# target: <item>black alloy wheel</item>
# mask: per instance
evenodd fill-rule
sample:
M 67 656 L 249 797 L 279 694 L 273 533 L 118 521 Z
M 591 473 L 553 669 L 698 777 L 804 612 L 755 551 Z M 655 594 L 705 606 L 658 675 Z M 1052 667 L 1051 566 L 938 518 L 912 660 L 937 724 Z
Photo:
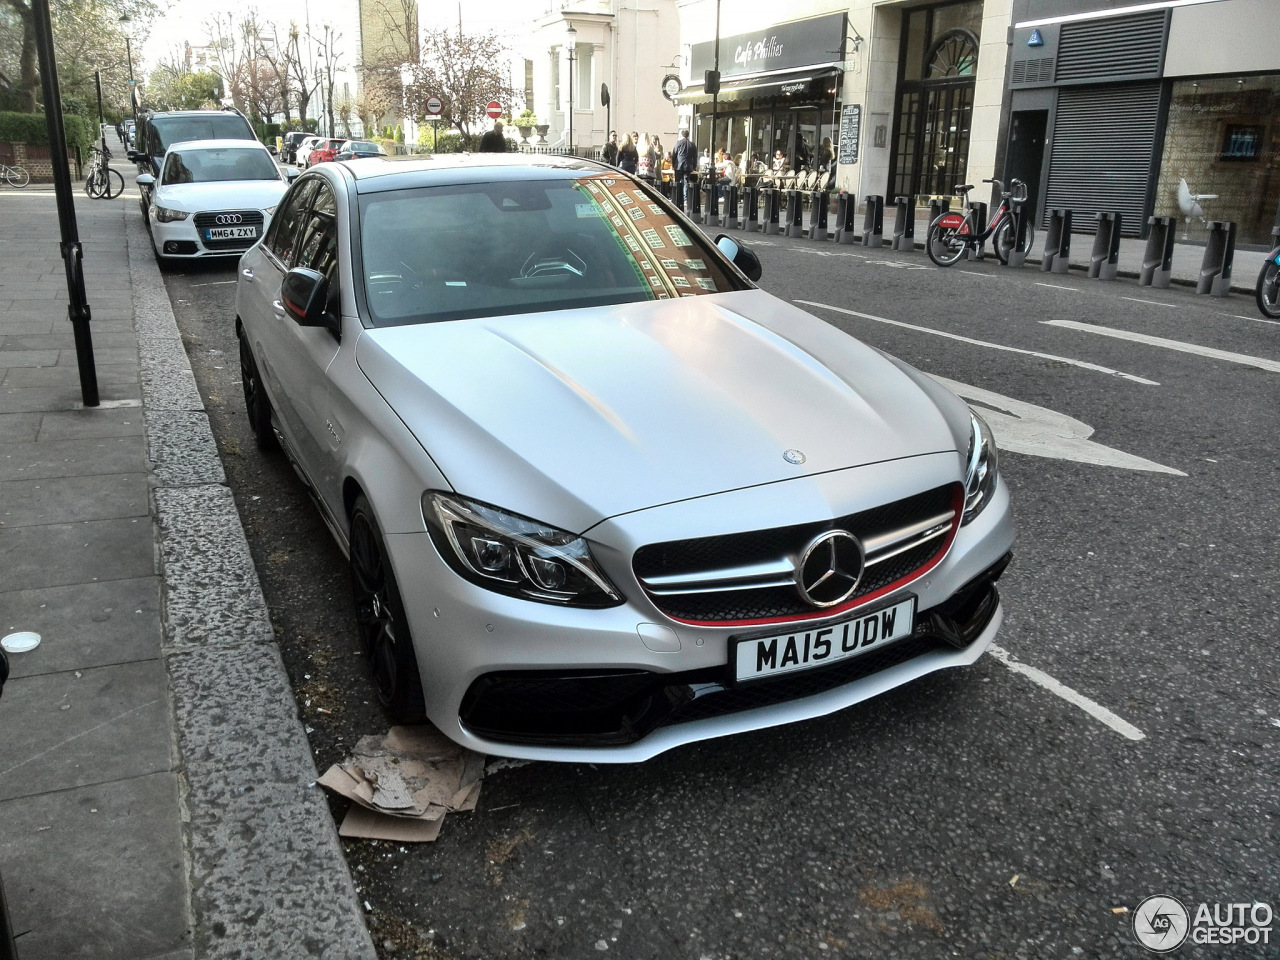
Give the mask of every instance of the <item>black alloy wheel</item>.
M 266 394 L 260 375 L 243 329 L 238 329 L 240 366 L 246 411 L 251 429 L 259 450 L 269 450 L 275 447 L 276 439 L 272 426 L 272 412 L 269 398 Z
M 1274 262 L 1274 258 L 1269 256 L 1259 275 L 1255 291 L 1256 301 L 1259 308 L 1264 315 L 1273 319 L 1280 319 L 1280 267 Z
M 352 511 L 350 531 L 350 560 L 357 620 L 362 644 L 371 661 L 374 683 L 378 698 L 397 723 L 418 723 L 425 719 L 424 698 L 410 631 L 401 598 L 380 531 L 368 501 L 363 494 L 357 498 Z

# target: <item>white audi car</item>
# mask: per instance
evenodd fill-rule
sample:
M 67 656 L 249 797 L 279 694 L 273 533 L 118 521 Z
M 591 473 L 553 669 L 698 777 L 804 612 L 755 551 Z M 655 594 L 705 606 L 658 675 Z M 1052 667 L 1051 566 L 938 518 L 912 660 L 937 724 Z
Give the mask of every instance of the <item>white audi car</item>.
M 1010 560 L 1014 531 L 993 437 L 981 418 L 931 378 L 754 286 L 761 265 L 741 241 L 724 235 L 714 245 L 650 186 L 590 160 L 483 155 L 325 162 L 299 179 L 282 202 L 264 239 L 240 260 L 235 319 L 247 412 L 260 445 L 281 441 L 351 563 L 359 628 L 380 697 L 398 720 L 429 719 L 455 741 L 488 754 L 581 761 L 638 761 L 683 743 L 823 716 L 940 669 L 972 664 L 990 644 L 1003 618 L 996 582 Z
M 163 268 L 178 260 L 240 255 L 259 240 L 270 221 L 271 214 L 297 172 L 282 173 L 266 147 L 256 141 L 228 140 L 205 140 L 174 143 L 166 152 L 158 181 L 149 174 L 138 175 L 138 184 L 151 189 L 145 215 L 157 260 Z

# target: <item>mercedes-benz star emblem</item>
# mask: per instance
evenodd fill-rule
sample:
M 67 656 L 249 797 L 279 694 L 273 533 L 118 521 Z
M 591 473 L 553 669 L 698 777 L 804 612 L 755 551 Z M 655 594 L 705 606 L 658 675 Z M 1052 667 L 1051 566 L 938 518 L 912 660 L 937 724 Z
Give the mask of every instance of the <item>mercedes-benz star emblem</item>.
M 806 460 L 806 456 L 802 451 L 795 449 L 786 449 L 783 454 L 784 460 L 789 463 L 796 465 L 803 464 Z
M 215 217 L 215 222 L 221 225 L 239 224 L 244 220 L 242 214 L 220 214 Z
M 834 530 L 823 533 L 810 542 L 803 552 L 795 573 L 797 590 L 802 599 L 815 607 L 824 608 L 834 606 L 848 599 L 856 590 L 864 569 L 864 550 L 859 540 L 845 530 Z

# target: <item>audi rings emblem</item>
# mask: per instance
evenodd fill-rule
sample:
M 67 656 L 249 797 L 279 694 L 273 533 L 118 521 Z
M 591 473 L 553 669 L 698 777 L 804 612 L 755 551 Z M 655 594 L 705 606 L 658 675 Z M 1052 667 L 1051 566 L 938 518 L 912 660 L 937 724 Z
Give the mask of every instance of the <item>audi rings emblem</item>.
M 865 554 L 861 542 L 845 530 L 832 530 L 817 536 L 804 549 L 795 573 L 797 591 L 802 599 L 813 606 L 823 608 L 834 606 L 848 599 L 857 588 L 864 570 Z
M 231 214 L 220 214 L 215 217 L 215 222 L 220 225 L 229 225 L 243 223 L 243 215 L 236 213 Z

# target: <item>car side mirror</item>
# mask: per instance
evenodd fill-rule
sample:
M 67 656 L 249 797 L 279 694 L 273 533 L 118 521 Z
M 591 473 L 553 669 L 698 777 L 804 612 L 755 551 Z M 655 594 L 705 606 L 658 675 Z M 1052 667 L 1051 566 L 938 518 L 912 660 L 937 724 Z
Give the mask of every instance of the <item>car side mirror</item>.
M 762 268 L 758 258 L 745 244 L 727 235 L 722 234 L 715 239 L 716 247 L 749 279 L 754 282 L 758 281 L 762 275 Z
M 138 162 L 139 156 L 136 151 L 131 149 L 126 152 L 127 159 L 131 162 Z
M 322 273 L 309 268 L 295 267 L 286 274 L 281 287 L 281 300 L 287 313 L 301 326 L 327 328 L 335 337 L 340 336 L 340 321 L 326 310 L 328 298 L 328 280 Z
M 290 168 L 285 171 L 286 180 L 291 183 L 301 175 L 301 171 L 295 168 Z
M 137 176 L 136 181 L 139 186 L 145 186 L 149 187 L 155 185 L 155 178 L 152 174 L 142 173 Z

